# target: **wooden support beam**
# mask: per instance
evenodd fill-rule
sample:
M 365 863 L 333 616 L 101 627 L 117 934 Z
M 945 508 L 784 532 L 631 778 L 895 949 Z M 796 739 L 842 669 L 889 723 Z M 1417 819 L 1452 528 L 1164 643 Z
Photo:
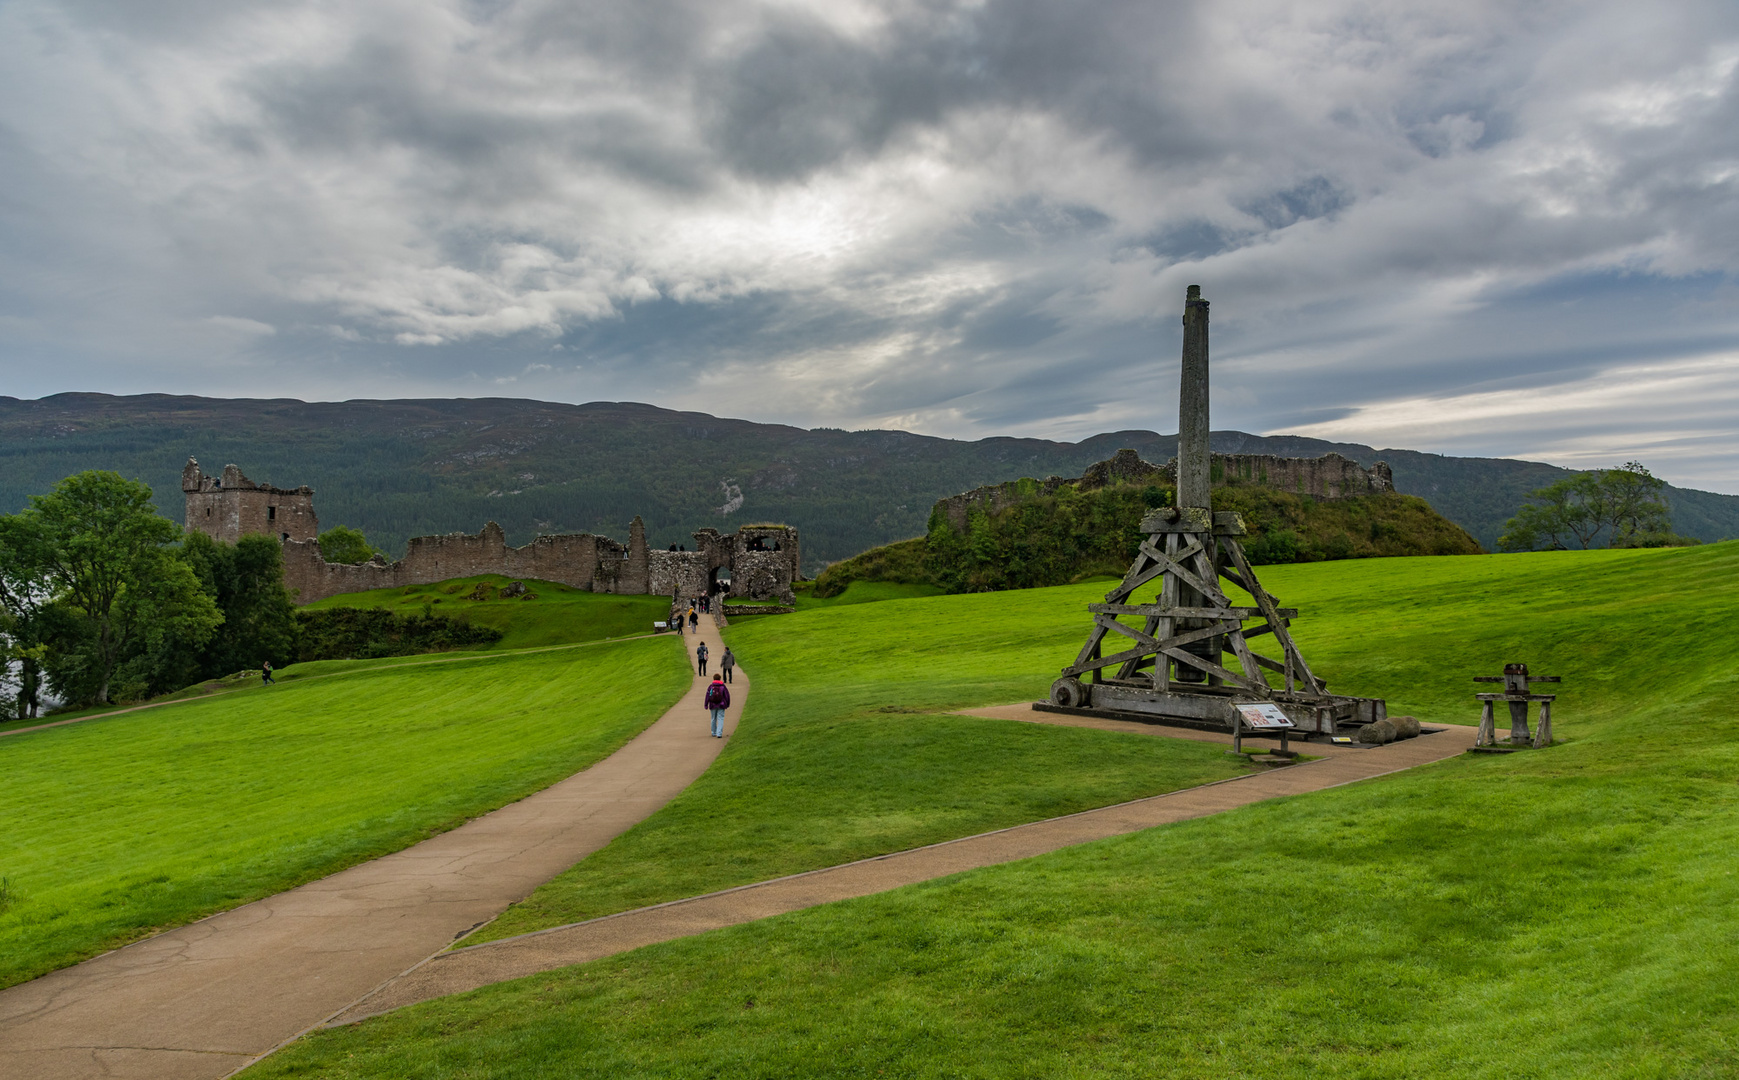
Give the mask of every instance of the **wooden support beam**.
M 1271 690 L 1265 683 L 1257 683 L 1220 665 L 1199 657 L 1180 648 L 1168 648 L 1161 651 L 1175 660 L 1188 664 L 1235 685 L 1259 694 L 1265 694 Z
M 1088 611 L 1095 614 L 1137 615 L 1154 617 L 1193 618 L 1212 618 L 1235 617 L 1246 619 L 1260 617 L 1262 613 L 1260 608 L 1247 606 L 1217 607 L 1187 607 L 1169 606 L 1163 603 L 1139 604 L 1092 603 L 1088 605 Z M 1297 609 L 1277 609 L 1283 618 L 1297 618 Z
M 1151 538 L 1141 545 L 1139 550 L 1156 564 L 1155 568 L 1160 572 L 1175 575 L 1185 584 L 1196 590 L 1217 605 L 1224 605 L 1225 599 L 1214 585 L 1204 581 L 1186 566 L 1186 560 L 1198 559 L 1203 555 L 1202 540 L 1198 539 L 1172 557 L 1152 547 Z M 1116 602 L 1129 594 L 1125 592 L 1117 597 L 1107 596 L 1107 602 Z
M 1229 538 L 1225 545 L 1239 573 L 1254 588 L 1249 590 L 1285 652 L 1296 679 L 1316 694 L 1323 693 L 1322 685 L 1312 672 L 1287 630 L 1285 622 L 1271 596 L 1262 589 L 1236 540 Z

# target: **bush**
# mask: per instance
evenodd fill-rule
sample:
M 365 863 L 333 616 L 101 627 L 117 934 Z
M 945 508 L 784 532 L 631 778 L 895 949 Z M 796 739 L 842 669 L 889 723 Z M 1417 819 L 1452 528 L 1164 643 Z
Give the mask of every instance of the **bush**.
M 337 608 L 296 613 L 301 632 L 298 660 L 363 659 L 417 654 L 493 644 L 501 640 L 504 633 L 492 628 L 472 625 L 466 620 L 434 615 L 427 605 L 421 615 L 400 616 L 379 608 Z

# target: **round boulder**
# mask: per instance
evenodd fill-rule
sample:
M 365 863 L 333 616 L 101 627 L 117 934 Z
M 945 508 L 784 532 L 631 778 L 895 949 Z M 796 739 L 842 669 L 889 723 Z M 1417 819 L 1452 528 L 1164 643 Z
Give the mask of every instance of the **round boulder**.
M 1382 745 L 1392 742 L 1397 737 L 1396 725 L 1385 719 L 1365 726 L 1360 729 L 1356 737 L 1360 743 L 1375 745 Z
M 1396 729 L 1396 739 L 1406 739 L 1418 736 L 1421 732 L 1420 722 L 1412 716 L 1399 716 L 1395 717 L 1388 717 L 1387 721 Z

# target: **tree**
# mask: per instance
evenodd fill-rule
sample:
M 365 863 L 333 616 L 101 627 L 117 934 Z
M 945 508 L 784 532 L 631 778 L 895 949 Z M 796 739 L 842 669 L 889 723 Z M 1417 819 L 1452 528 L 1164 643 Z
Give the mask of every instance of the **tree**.
M 295 605 L 283 583 L 282 548 L 278 541 L 263 535 L 244 536 L 232 546 L 196 531 L 183 538 L 180 554 L 223 615 L 223 623 L 200 648 L 189 651 L 196 661 L 191 675 L 181 679 L 180 686 L 197 678 L 212 678 L 258 667 L 268 659 L 279 667 L 294 662 L 298 651 Z
M 323 560 L 329 563 L 360 564 L 368 561 L 379 553 L 367 540 L 362 531 L 343 526 L 337 526 L 321 534 L 318 539 Z
M 42 666 L 47 651 L 43 641 L 45 627 L 44 611 L 52 599 L 34 536 L 16 516 L 0 517 L 0 667 L 9 685 L 16 687 L 7 709 L 18 719 L 33 718 L 38 714 Z
M 1639 462 L 1632 461 L 1619 468 L 1605 471 L 1602 475 L 1602 486 L 1606 493 L 1605 510 L 1606 524 L 1611 528 L 1610 547 L 1642 546 L 1657 546 L 1635 542 L 1639 539 L 1672 535 L 1670 512 L 1664 496 L 1665 482 L 1655 477 Z
M 1569 539 L 1585 550 L 1604 532 L 1610 547 L 1659 546 L 1685 542 L 1671 533 L 1670 512 L 1664 496 L 1665 482 L 1652 476 L 1640 462 L 1630 461 L 1620 468 L 1575 474 L 1530 494 L 1529 500 L 1507 523 L 1499 545 L 1506 551 L 1567 548 Z
M 12 519 L 6 530 L 37 558 L 43 584 L 52 592 L 57 616 L 50 644 L 50 680 L 68 700 L 110 703 L 112 679 L 122 662 L 148 650 L 169 636 L 201 644 L 224 618 L 186 564 L 166 546 L 179 537 L 180 529 L 152 509 L 150 488 L 112 472 L 88 471 L 66 478 L 46 495 L 32 497 L 30 507 Z

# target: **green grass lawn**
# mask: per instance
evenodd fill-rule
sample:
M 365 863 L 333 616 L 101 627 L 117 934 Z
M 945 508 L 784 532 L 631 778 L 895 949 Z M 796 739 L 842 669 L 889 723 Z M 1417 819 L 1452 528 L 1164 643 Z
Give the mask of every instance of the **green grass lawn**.
M 651 633 L 653 622 L 667 619 L 670 605 L 667 597 L 599 594 L 556 583 L 527 579 L 512 579 L 498 575 L 482 575 L 430 584 L 343 594 L 307 605 L 305 611 L 342 607 L 381 607 L 406 615 L 421 613 L 426 603 L 434 613 L 502 630 L 504 638 L 488 648 L 495 651 Z M 521 580 L 536 599 L 501 598 L 493 592 L 513 580 Z M 487 586 L 485 599 L 472 599 L 479 585 Z
M 839 605 L 857 590 L 906 589 L 875 582 L 854 582 L 844 594 L 814 610 L 733 621 L 725 637 L 754 681 L 742 724 L 718 762 L 670 804 L 466 940 L 473 943 L 1239 775 L 1251 768 L 1216 745 L 1136 735 L 944 715 L 938 711 L 1042 696 L 1061 653 L 1078 650 L 1032 628 L 1060 618 L 1065 629 L 1079 597 L 1053 590 Z
M 676 638 L 664 637 L 508 654 L 397 658 L 393 661 L 332 661 L 287 668 L 278 687 L 261 687 L 0 739 L 0 871 L 10 897 L 0 908 L 0 985 L 10 985 L 144 935 L 250 901 L 403 847 L 540 789 L 604 757 L 662 714 L 687 688 L 691 677 Z
M 838 596 L 823 598 L 813 596 L 814 582 L 801 583 L 797 593 L 797 607 L 799 611 L 842 605 L 851 605 L 897 599 L 907 599 L 942 595 L 945 590 L 933 585 L 859 580 L 851 582 Z
M 1387 695 L 1393 711 L 1470 724 L 1477 716 L 1472 679 L 1514 659 L 1565 678 L 1554 719 L 1561 746 L 1503 757 L 1470 756 L 1356 785 L 1273 802 L 667 944 L 423 1005 L 301 1041 L 249 1075 L 476 1077 L 896 1076 L 903 1077 L 1731 1077 L 1739 1044 L 1739 708 L 1735 710 L 1739 543 L 1695 549 L 1368 561 L 1265 568 L 1265 584 L 1304 613 L 1296 628 L 1311 661 L 1340 690 Z M 860 620 L 851 667 L 908 661 L 924 640 L 957 643 L 972 631 L 1003 648 L 962 658 L 937 697 L 1000 690 L 1008 679 L 1035 694 L 1086 633 L 1080 606 L 1094 588 L 1073 587 L 1023 594 L 908 601 L 814 614 Z M 775 672 L 793 616 L 732 630 L 733 646 Z M 874 624 L 870 616 L 927 604 L 959 616 Z M 857 680 L 838 678 L 839 697 L 854 699 Z

